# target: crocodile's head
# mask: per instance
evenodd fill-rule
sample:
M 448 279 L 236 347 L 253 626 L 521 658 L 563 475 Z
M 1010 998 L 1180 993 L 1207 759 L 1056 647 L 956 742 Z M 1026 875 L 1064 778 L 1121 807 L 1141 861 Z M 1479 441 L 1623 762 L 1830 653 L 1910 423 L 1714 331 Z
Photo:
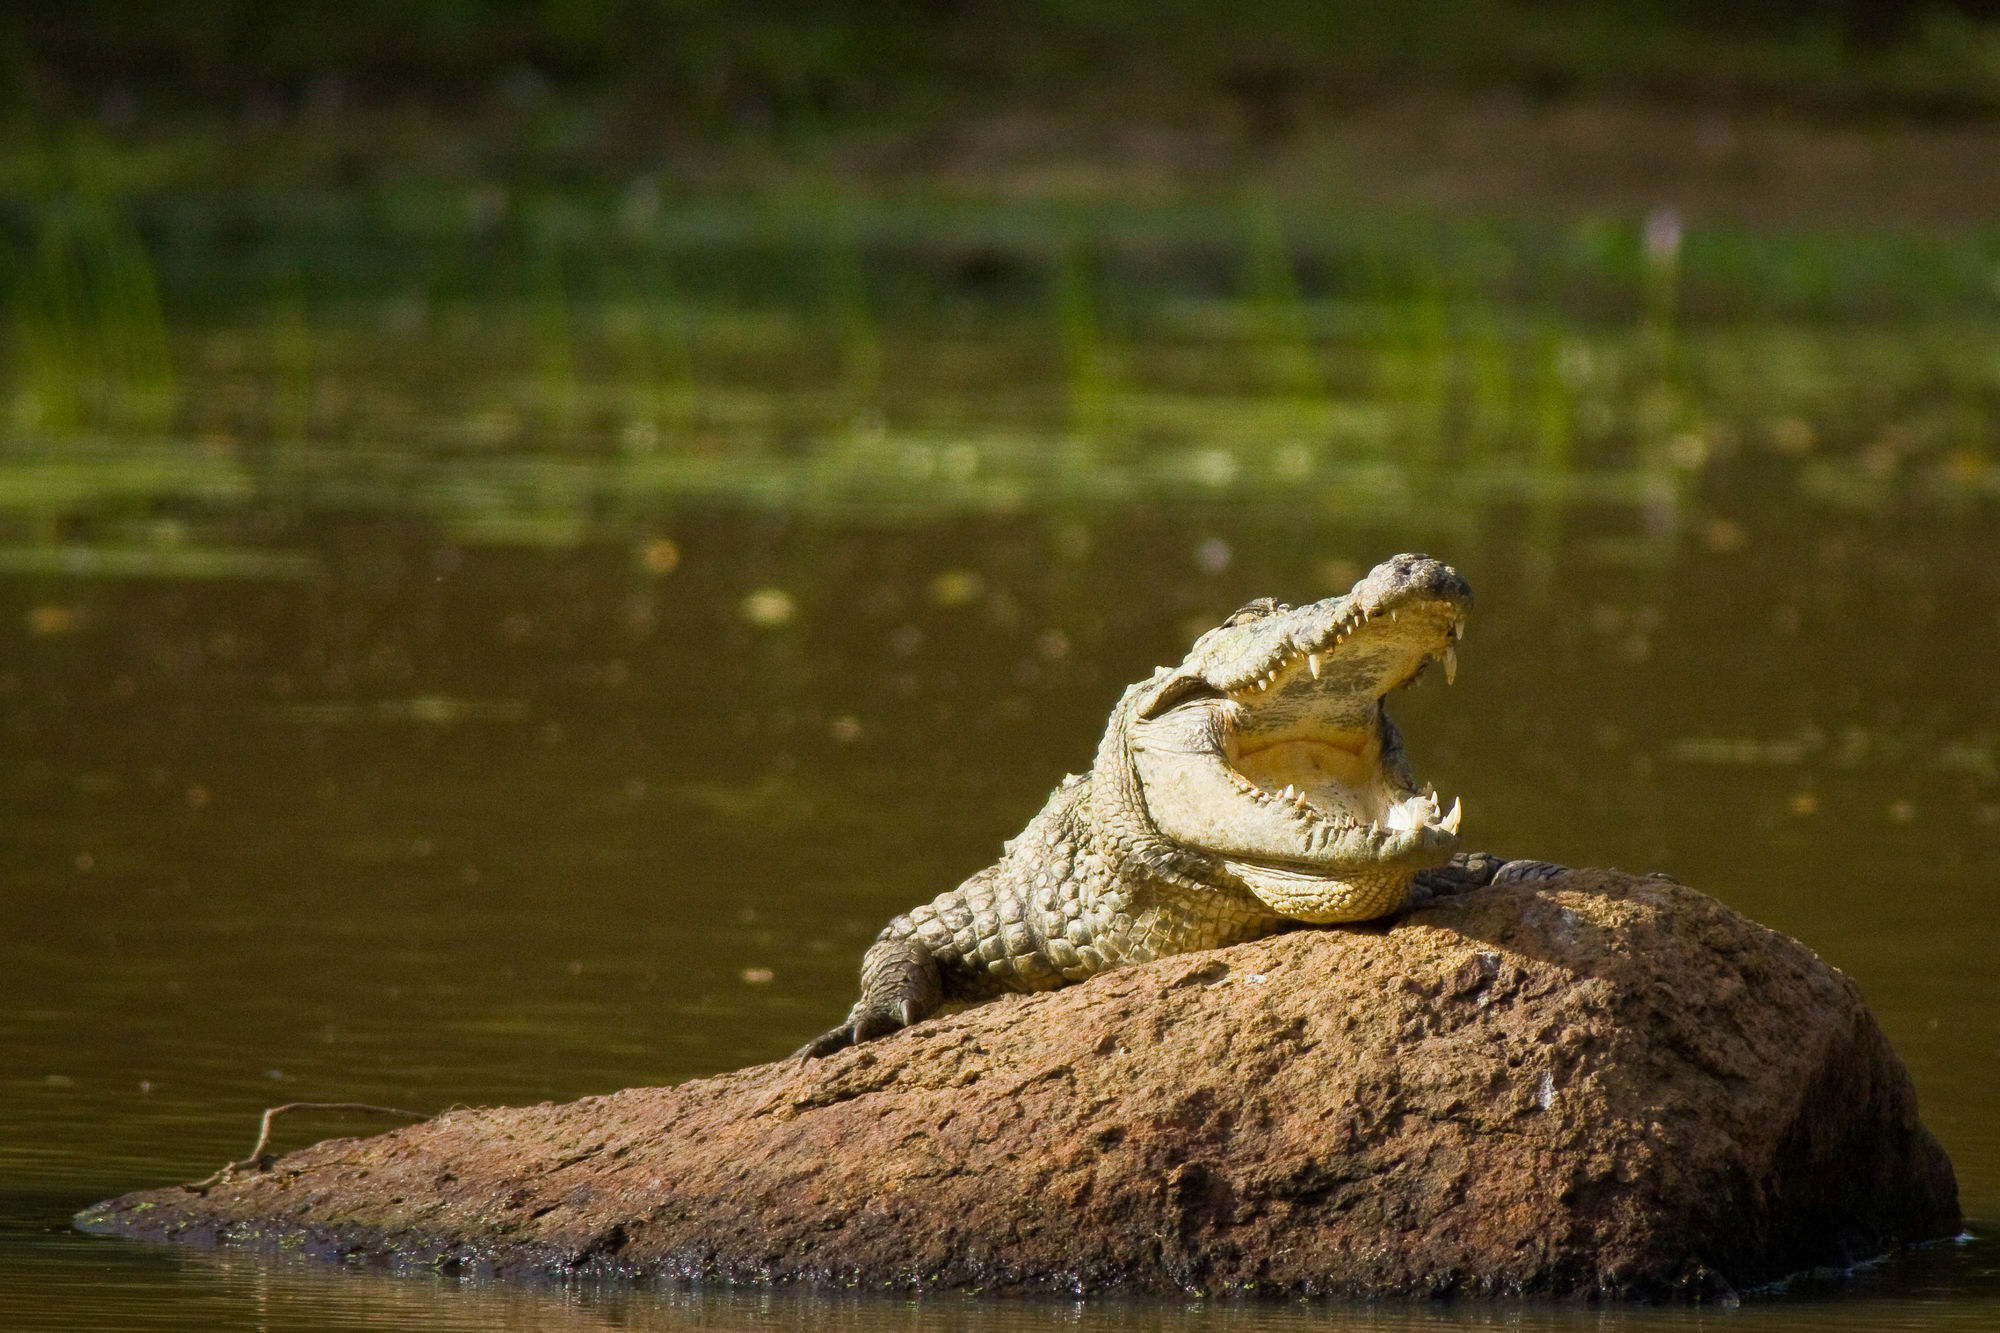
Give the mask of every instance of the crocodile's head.
M 1235 880 L 1284 917 L 1315 922 L 1363 920 L 1399 907 L 1417 870 L 1449 860 L 1459 824 L 1458 802 L 1446 813 L 1428 787 L 1418 787 L 1383 707 L 1386 695 L 1415 681 L 1432 661 L 1441 662 L 1448 681 L 1455 672 L 1455 649 L 1472 596 L 1458 572 L 1426 556 L 1400 555 L 1376 567 L 1346 594 L 1294 609 L 1266 599 L 1251 603 L 1199 639 L 1183 663 L 1134 688 L 1124 701 L 1125 739 L 1138 798 L 1154 831 L 1177 850 L 1176 863 Z

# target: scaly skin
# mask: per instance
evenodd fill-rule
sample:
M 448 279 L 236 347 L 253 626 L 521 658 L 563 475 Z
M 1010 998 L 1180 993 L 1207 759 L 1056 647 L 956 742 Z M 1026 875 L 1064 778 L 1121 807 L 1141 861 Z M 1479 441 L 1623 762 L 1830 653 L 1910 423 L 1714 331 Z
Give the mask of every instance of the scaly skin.
M 1298 921 L 1363 921 L 1447 892 L 1554 873 L 1557 866 L 1453 852 L 1458 818 L 1418 789 L 1380 698 L 1440 659 L 1451 673 L 1470 592 L 1455 571 L 1425 557 L 1405 555 L 1377 567 L 1348 594 L 1293 611 L 1269 601 L 1252 603 L 1199 641 L 1184 662 L 1128 689 L 1112 716 L 1090 774 L 1067 777 L 997 863 L 887 925 L 863 959 L 861 995 L 845 1022 L 800 1050 L 808 1059 L 890 1033 L 946 1008 L 975 1004 L 1004 993 L 1056 989 L 1118 966 L 1255 939 Z

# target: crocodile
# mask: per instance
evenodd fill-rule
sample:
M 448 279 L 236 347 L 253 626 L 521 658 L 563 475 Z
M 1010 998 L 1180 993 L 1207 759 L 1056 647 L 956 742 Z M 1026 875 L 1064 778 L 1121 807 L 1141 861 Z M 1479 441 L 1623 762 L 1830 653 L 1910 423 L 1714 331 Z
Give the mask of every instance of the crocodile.
M 1419 787 L 1383 699 L 1438 666 L 1450 683 L 1472 593 L 1456 569 L 1427 556 L 1403 553 L 1378 565 L 1344 594 L 1295 608 L 1268 598 L 1253 601 L 1198 638 L 1184 660 L 1128 688 L 1114 709 L 1088 774 L 1067 776 L 998 862 L 887 925 L 864 955 L 860 997 L 843 1023 L 800 1048 L 799 1057 L 815 1058 L 1003 993 L 1056 989 L 1114 967 L 1259 938 L 1298 923 L 1356 922 L 1387 916 L 1410 902 L 1486 884 L 1547 877 L 1560 867 L 1456 850 L 1462 803 L 1444 808 L 1431 786 Z

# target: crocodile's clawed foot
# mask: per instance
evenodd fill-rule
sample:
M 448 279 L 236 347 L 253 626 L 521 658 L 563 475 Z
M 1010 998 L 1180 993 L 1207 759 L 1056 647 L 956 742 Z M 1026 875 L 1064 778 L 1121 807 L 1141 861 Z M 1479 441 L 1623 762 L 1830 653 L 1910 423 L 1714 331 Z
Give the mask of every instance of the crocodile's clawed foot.
M 920 941 L 893 933 L 894 926 L 870 948 L 863 961 L 862 995 L 844 1024 L 818 1037 L 795 1053 L 799 1059 L 814 1059 L 898 1031 L 937 1011 L 944 997 L 937 961 Z
M 1543 882 L 1565 872 L 1567 868 L 1553 863 L 1535 860 L 1511 860 L 1491 853 L 1469 852 L 1456 854 L 1446 864 L 1420 871 L 1412 883 L 1406 906 L 1412 908 L 1421 907 L 1438 899 L 1464 893 L 1481 887 Z
M 809 1042 L 793 1053 L 793 1058 L 803 1061 L 825 1057 L 845 1048 L 891 1034 L 915 1023 L 923 1016 L 915 1002 L 907 999 L 897 1002 L 895 1013 L 857 1007 L 846 1022 Z
M 1419 871 L 1412 884 L 1407 905 L 1413 907 L 1421 906 L 1438 898 L 1456 895 L 1491 883 L 1495 875 L 1506 862 L 1504 858 L 1481 852 L 1456 853 L 1446 864 Z
M 1498 868 L 1490 882 L 1495 887 L 1507 885 L 1541 883 L 1567 873 L 1568 868 L 1559 864 L 1536 860 L 1510 860 Z

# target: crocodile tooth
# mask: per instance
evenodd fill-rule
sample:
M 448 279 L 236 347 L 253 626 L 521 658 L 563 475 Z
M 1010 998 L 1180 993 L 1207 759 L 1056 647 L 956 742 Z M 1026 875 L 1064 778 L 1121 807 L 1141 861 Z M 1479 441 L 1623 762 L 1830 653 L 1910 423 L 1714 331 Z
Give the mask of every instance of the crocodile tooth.
M 1443 660 L 1447 684 L 1455 682 L 1457 667 L 1457 656 L 1454 644 L 1448 643 L 1443 652 Z
M 1316 680 L 1320 678 L 1321 670 L 1318 653 L 1314 652 L 1307 655 L 1309 665 L 1312 676 Z
M 1282 800 L 1289 801 L 1294 801 L 1299 794 L 1293 784 L 1287 784 L 1279 795 Z
M 1461 818 L 1461 802 L 1456 797 L 1451 810 L 1443 816 L 1438 825 L 1449 833 L 1456 834 L 1460 826 Z

